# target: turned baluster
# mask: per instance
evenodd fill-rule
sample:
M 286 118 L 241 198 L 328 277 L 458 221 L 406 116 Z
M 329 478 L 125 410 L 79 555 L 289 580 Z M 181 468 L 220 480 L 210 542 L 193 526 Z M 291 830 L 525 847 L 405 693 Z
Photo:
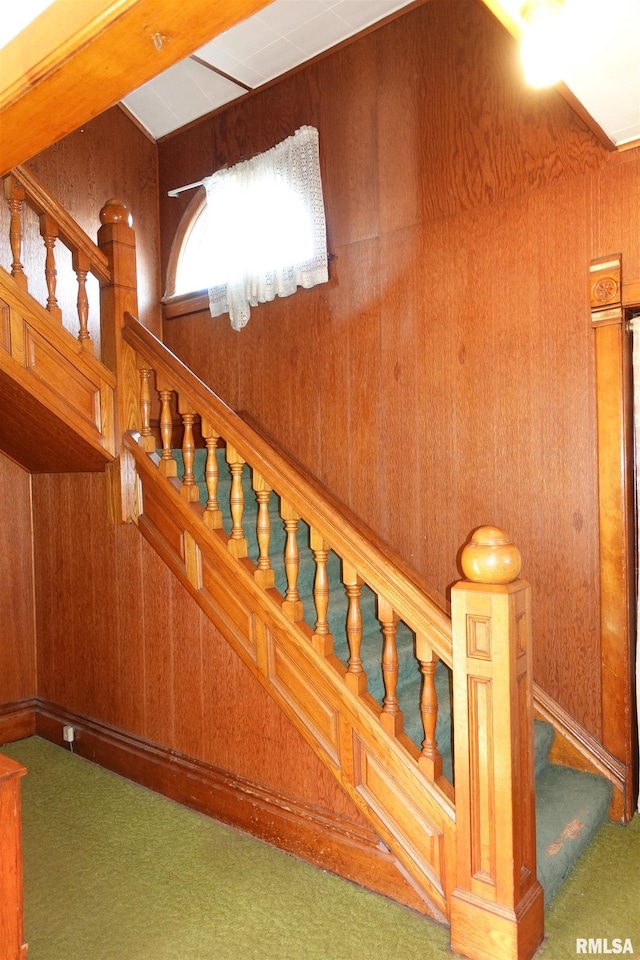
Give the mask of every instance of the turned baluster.
M 360 655 L 362 640 L 362 617 L 360 604 L 361 590 L 363 581 L 357 574 L 355 568 L 345 562 L 343 564 L 343 582 L 345 586 L 348 599 L 348 607 L 346 631 L 350 653 L 345 681 L 349 689 L 358 694 L 365 692 L 367 687 L 367 676 L 363 669 L 363 662 Z
M 211 426 L 208 420 L 203 417 L 201 421 L 201 429 L 202 435 L 205 440 L 207 453 L 205 471 L 205 477 L 208 498 L 203 516 L 204 521 L 210 529 L 220 529 L 223 525 L 223 518 L 217 497 L 219 476 L 217 457 L 216 453 L 219 435 Z
M 161 473 L 166 477 L 177 477 L 177 465 L 172 452 L 173 417 L 172 416 L 171 405 L 173 390 L 157 383 L 161 403 L 160 422 L 160 431 L 162 443 L 162 449 L 161 458 L 158 466 Z
M 229 552 L 237 558 L 247 557 L 248 551 L 248 543 L 245 537 L 243 528 L 244 498 L 242 483 L 242 473 L 245 462 L 231 445 L 227 445 L 226 459 L 230 466 L 232 478 L 230 497 L 230 505 L 232 520 L 232 528 L 228 545 Z
M 269 504 L 271 489 L 262 476 L 254 470 L 253 477 L 253 486 L 258 504 L 257 529 L 257 537 L 259 549 L 259 555 L 256 569 L 254 573 L 254 578 L 259 585 L 266 589 L 275 586 L 275 573 L 272 568 L 269 553 L 271 530 L 271 524 L 269 512 Z
M 403 731 L 403 715 L 399 708 L 399 701 L 397 697 L 397 686 L 399 667 L 396 640 L 397 626 L 399 619 L 395 614 L 390 603 L 379 595 L 378 600 L 378 616 L 382 626 L 383 636 L 382 671 L 385 690 L 382 712 L 380 719 L 383 727 L 387 732 L 396 735 Z
M 150 425 L 151 409 L 151 400 L 150 381 L 152 373 L 152 369 L 146 365 L 142 364 L 139 369 L 140 381 L 140 394 L 141 426 L 139 444 L 145 451 L 149 453 L 155 451 L 156 447 L 156 441 L 152 434 Z
M 281 503 L 281 513 L 286 533 L 285 560 L 285 569 L 287 580 L 287 587 L 282 607 L 284 613 L 294 622 L 302 619 L 304 615 L 303 603 L 300 596 L 297 584 L 300 564 L 297 537 L 298 524 L 300 519 L 299 515 L 288 502 L 283 499 Z
M 46 250 L 45 265 L 45 277 L 48 294 L 46 309 L 55 319 L 61 321 L 62 315 L 56 296 L 57 272 L 54 253 L 54 249 L 58 236 L 58 225 L 49 214 L 41 214 L 40 219 L 40 233 L 43 238 Z
M 419 767 L 432 782 L 442 776 L 442 757 L 438 749 L 438 743 L 435 736 L 438 712 L 438 701 L 435 683 L 435 677 L 438 661 L 438 657 L 434 655 L 431 649 L 423 638 L 418 636 L 416 640 L 416 651 L 423 679 L 420 704 L 421 717 L 425 734 L 419 759 Z
M 197 502 L 199 498 L 199 491 L 195 479 L 194 471 L 195 445 L 193 431 L 193 426 L 197 416 L 196 412 L 190 405 L 179 398 L 179 411 L 181 415 L 184 428 L 182 450 L 184 469 L 183 479 L 180 489 L 180 496 L 188 502 Z
M 11 267 L 11 274 L 16 282 L 26 291 L 28 286 L 27 280 L 21 260 L 23 235 L 22 234 L 22 207 L 25 197 L 25 188 L 11 175 L 4 180 L 5 195 L 10 211 L 10 243 L 13 260 Z
M 333 637 L 330 631 L 327 617 L 329 600 L 329 583 L 327 571 L 327 560 L 330 547 L 315 529 L 311 527 L 310 536 L 310 543 L 314 556 L 316 567 L 314 587 L 314 596 L 317 618 L 315 626 L 315 631 L 312 637 L 312 643 L 315 650 L 325 656 L 330 655 L 333 651 Z
M 79 328 L 78 339 L 83 347 L 93 353 L 93 345 L 88 328 L 89 303 L 86 288 L 86 281 L 90 266 L 89 260 L 86 254 L 79 250 L 75 250 L 72 254 L 72 265 L 77 277 L 78 287 L 77 307 L 79 323 Z

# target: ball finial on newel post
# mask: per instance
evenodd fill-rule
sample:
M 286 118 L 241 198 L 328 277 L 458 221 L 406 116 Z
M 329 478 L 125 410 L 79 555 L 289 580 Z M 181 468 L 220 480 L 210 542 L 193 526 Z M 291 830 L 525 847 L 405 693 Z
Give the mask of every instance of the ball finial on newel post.
M 505 532 L 495 526 L 482 526 L 473 531 L 470 541 L 463 548 L 460 557 L 462 571 L 467 580 L 478 583 L 495 584 L 507 584 L 516 580 L 520 573 L 522 563 L 520 551 Z
M 131 228 L 133 223 L 132 216 L 125 203 L 118 199 L 110 199 L 105 204 L 100 212 L 100 221 L 102 225 L 113 223 L 124 223 Z

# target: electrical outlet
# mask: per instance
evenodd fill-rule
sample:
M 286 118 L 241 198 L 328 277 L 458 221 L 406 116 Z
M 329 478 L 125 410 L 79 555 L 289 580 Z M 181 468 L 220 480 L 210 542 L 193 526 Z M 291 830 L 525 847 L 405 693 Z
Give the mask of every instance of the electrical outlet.
M 63 725 L 63 737 L 64 741 L 69 743 L 73 743 L 75 739 L 75 728 L 71 725 Z

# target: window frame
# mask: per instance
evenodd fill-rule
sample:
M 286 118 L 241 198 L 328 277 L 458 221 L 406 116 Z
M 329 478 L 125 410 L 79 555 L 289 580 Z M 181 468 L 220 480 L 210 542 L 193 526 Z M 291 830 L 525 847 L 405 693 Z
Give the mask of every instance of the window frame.
M 180 294 L 176 293 L 176 282 L 181 258 L 184 252 L 192 229 L 198 217 L 206 205 L 207 199 L 204 186 L 199 186 L 182 214 L 171 245 L 166 272 L 166 291 L 161 301 L 164 307 L 164 314 L 166 319 L 170 319 L 191 313 L 209 310 L 209 297 L 207 288 L 195 291 L 190 291 Z

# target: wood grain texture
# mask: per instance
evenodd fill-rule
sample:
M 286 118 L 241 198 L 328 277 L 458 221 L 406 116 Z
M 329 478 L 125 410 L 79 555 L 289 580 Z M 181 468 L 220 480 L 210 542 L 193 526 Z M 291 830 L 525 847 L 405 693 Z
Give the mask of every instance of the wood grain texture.
M 597 738 L 602 730 L 598 578 L 595 377 L 585 276 L 590 258 L 623 249 L 629 276 L 640 276 L 640 227 L 627 211 L 640 189 L 640 150 L 611 156 L 554 91 L 527 91 L 519 78 L 513 41 L 479 4 L 433 0 L 378 30 L 159 144 L 160 209 L 163 265 L 187 197 L 167 200 L 166 190 L 272 145 L 304 122 L 318 125 L 331 261 L 329 284 L 254 309 L 249 325 L 237 335 L 224 319 L 198 313 L 165 323 L 165 342 L 234 408 L 248 411 L 340 496 L 442 593 L 459 577 L 454 556 L 470 530 L 488 520 L 508 529 L 523 550 L 524 574 L 533 587 L 534 674 L 538 683 Z
M 24 942 L 23 919 L 22 846 L 22 830 L 20 796 L 20 778 L 28 772 L 22 765 L 0 754 L 0 821 L 2 825 L 2 843 L 0 847 L 0 943 L 5 957 L 21 960 L 26 957 L 27 946 Z
M 187 755 L 283 793 L 320 806 L 342 820 L 364 825 L 363 817 L 284 716 L 134 526 L 112 527 L 106 519 L 104 477 L 88 474 L 34 476 L 34 523 L 40 696 L 70 710 Z
M 221 0 L 212 8 L 209 0 L 190 0 L 177 4 L 172 0 L 93 0 L 80 6 L 73 0 L 59 0 L 8 44 L 0 77 L 0 120 L 2 132 L 0 147 L 0 169 L 4 172 L 33 155 L 44 146 L 63 137 L 114 104 L 148 80 L 190 54 L 217 35 L 262 8 L 270 0 Z
M 0 704 L 36 696 L 36 674 L 31 513 L 31 481 L 28 473 L 0 452 L 0 498 L 3 504 L 3 519 L 0 525 L 0 580 L 3 586 L 0 592 Z

